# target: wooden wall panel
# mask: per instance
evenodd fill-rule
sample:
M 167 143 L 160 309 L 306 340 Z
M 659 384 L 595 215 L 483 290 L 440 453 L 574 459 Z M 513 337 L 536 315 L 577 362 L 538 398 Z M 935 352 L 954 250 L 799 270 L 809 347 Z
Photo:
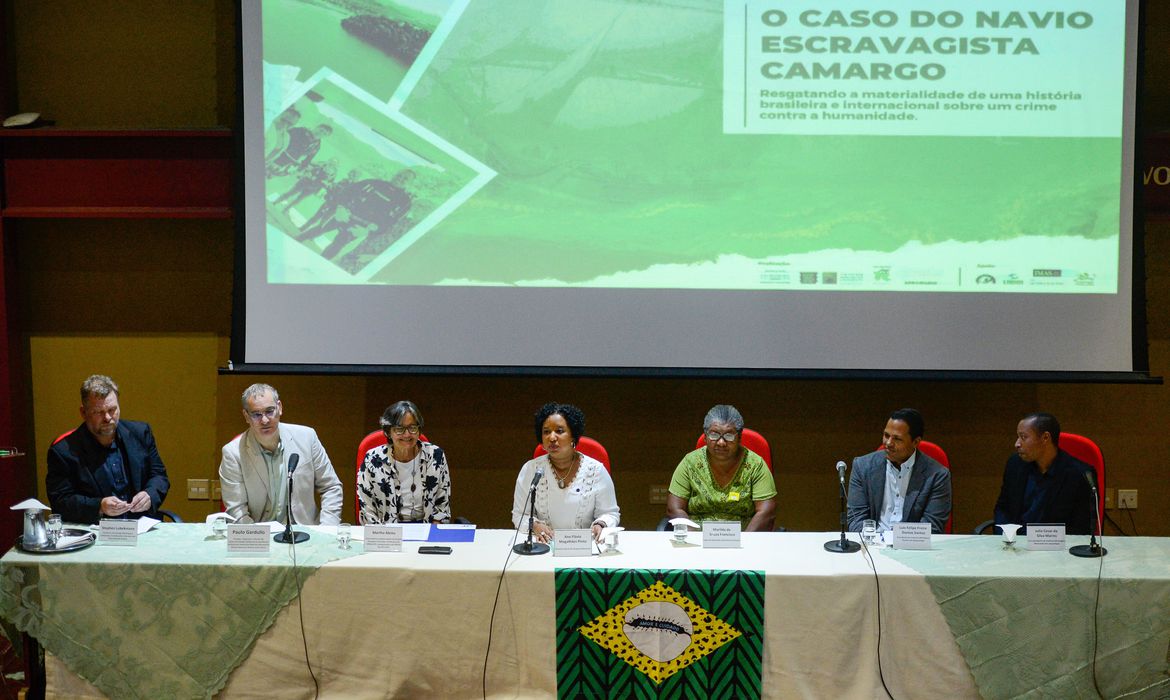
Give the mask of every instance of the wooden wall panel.
M 452 455 L 455 509 L 486 527 L 506 526 L 514 475 L 532 449 L 531 414 L 542 401 L 576 401 L 589 415 L 589 432 L 605 442 L 614 458 L 615 478 L 628 526 L 649 527 L 663 510 L 646 502 L 650 485 L 662 484 L 694 439 L 704 411 L 715 402 L 733 402 L 771 442 L 778 455 L 779 523 L 791 529 L 830 530 L 836 523 L 835 463 L 875 446 L 886 413 L 899 406 L 914 405 L 926 414 L 928 435 L 945 446 L 955 466 L 955 524 L 961 532 L 988 516 L 1019 415 L 1040 408 L 1054 411 L 1070 429 L 1097 437 L 1110 467 L 1110 487 L 1139 488 L 1141 507 L 1132 521 L 1115 511 L 1125 529 L 1170 536 L 1170 493 L 1163 476 L 1169 440 L 1170 394 L 1168 387 L 929 382 L 453 377 L 273 377 L 264 378 L 282 391 L 288 420 L 317 426 L 346 486 L 346 518 L 352 519 L 352 466 L 356 444 L 391 400 L 411 397 L 425 410 L 428 433 Z M 177 167 L 144 177 L 143 187 L 159 186 L 146 205 L 119 192 L 111 172 L 90 171 L 59 193 L 37 191 L 31 183 L 61 178 L 36 171 L 38 158 L 84 168 L 128 166 L 129 174 L 150 169 L 118 160 L 166 139 L 148 134 L 112 154 L 82 150 L 110 146 L 78 143 L 54 154 L 51 136 L 0 136 L 17 169 L 8 187 L 29 209 L 10 211 L 27 218 L 0 218 L 8 293 L 0 302 L 9 331 L 0 344 L 21 349 L 36 335 L 36 366 L 61 366 L 60 386 L 40 383 L 33 396 L 16 386 L 32 377 L 24 361 L 8 357 L 10 420 L 0 430 L 13 430 L 22 414 L 38 416 L 31 462 L 39 461 L 46 445 L 39 444 L 71 414 L 78 375 L 112 366 L 86 349 L 99 346 L 132 385 L 127 415 L 169 425 L 165 455 L 176 476 L 213 476 L 219 446 L 242 429 L 238 393 L 256 377 L 215 375 L 226 360 L 231 316 L 232 234 L 230 221 L 29 218 L 60 208 L 53 216 L 220 216 L 225 212 L 183 212 L 183 207 L 222 207 L 228 181 Z M 186 128 L 230 125 L 237 93 L 224 40 L 234 29 L 231 0 L 161 3 L 145 0 L 75 3 L 7 0 L 15 24 L 5 32 L 7 61 L 0 68 L 0 92 L 11 93 L 10 110 L 36 109 L 57 120 L 59 130 L 101 128 Z M 1165 376 L 1170 368 L 1170 226 L 1160 220 L 1146 227 L 1151 371 Z M 1170 3 L 1148 3 L 1145 126 L 1155 132 L 1170 126 L 1170 73 L 1165 27 L 1170 25 Z M 25 497 L 32 463 L 0 465 L 1 498 Z M 214 504 L 186 501 L 178 483 L 169 504 L 186 513 L 206 512 Z M 185 379 L 172 387 L 165 363 L 177 364 Z M 164 356 L 150 351 L 157 343 L 175 348 Z M 173 167 L 185 160 L 169 151 Z M 83 152 L 90 165 L 77 166 Z

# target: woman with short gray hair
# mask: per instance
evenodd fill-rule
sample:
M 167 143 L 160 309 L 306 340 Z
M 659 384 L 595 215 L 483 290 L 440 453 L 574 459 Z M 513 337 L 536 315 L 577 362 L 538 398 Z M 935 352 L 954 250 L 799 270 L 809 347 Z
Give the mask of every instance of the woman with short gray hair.
M 742 445 L 740 441 L 744 424 L 743 417 L 735 407 L 728 405 L 716 405 L 708 411 L 704 419 L 703 428 L 706 444 L 685 456 L 675 470 L 667 498 L 667 518 L 685 517 L 697 522 L 705 520 L 739 520 L 744 531 L 771 531 L 774 526 L 776 488 L 771 472 L 763 458 Z
M 379 421 L 388 443 L 371 448 L 366 454 L 357 481 L 360 519 L 363 524 L 419 522 L 446 522 L 450 520 L 450 479 L 448 465 L 442 447 L 420 440 L 424 421 L 420 410 L 412 401 L 395 402 L 385 410 Z

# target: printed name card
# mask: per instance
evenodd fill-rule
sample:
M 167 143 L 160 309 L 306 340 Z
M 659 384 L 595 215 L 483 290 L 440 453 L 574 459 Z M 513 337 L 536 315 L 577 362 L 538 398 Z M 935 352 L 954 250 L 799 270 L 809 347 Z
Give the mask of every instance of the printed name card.
M 265 556 L 269 554 L 271 541 L 271 527 L 265 523 L 237 524 L 233 523 L 228 525 L 227 534 L 227 552 L 231 554 L 252 555 L 260 555 Z
M 587 557 L 592 555 L 593 541 L 591 529 L 557 529 L 554 533 L 554 542 L 553 553 L 555 557 Z
M 1028 523 L 1027 528 L 1027 541 L 1029 550 L 1040 551 L 1052 551 L 1063 550 L 1065 545 L 1066 528 L 1064 524 L 1042 524 Z
M 389 525 L 378 524 L 364 526 L 364 552 L 402 552 L 403 536 L 404 531 L 402 525 Z
M 737 521 L 703 521 L 702 526 L 702 548 L 740 548 L 741 523 Z
M 892 547 L 896 549 L 917 550 L 931 550 L 931 525 L 927 523 L 898 522 L 893 524 L 892 531 Z
M 138 534 L 138 521 L 133 519 L 112 519 L 102 518 L 100 522 L 99 538 L 98 543 L 104 545 L 129 546 L 136 546 Z

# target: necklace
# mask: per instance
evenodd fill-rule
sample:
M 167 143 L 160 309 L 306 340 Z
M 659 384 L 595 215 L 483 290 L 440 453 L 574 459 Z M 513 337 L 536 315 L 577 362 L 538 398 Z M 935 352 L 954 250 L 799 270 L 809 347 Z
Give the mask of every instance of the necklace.
M 567 485 L 572 482 L 572 477 L 576 469 L 578 462 L 578 455 L 575 451 L 570 464 L 563 476 L 557 466 L 550 461 L 558 487 L 561 489 L 565 489 Z
M 407 518 L 414 518 L 415 508 L 419 506 L 418 491 L 420 484 L 420 456 L 421 450 L 416 450 L 415 455 L 407 461 L 398 460 L 391 450 L 391 458 L 395 463 L 395 479 L 398 483 L 399 489 L 398 509 L 399 521 L 403 521 Z M 408 486 L 402 482 L 402 469 L 408 470 L 412 481 Z M 409 486 L 410 505 L 405 504 L 406 497 L 404 493 Z

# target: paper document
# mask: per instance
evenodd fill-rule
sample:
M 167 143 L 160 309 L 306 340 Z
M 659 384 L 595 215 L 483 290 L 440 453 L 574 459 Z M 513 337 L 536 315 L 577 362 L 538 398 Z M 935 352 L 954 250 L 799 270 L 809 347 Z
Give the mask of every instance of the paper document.
M 144 517 L 138 519 L 137 523 L 137 534 L 140 535 L 152 529 L 153 527 L 161 522 L 160 520 L 144 516 Z
M 400 523 L 403 530 L 403 541 L 428 541 L 431 528 L 431 523 Z

